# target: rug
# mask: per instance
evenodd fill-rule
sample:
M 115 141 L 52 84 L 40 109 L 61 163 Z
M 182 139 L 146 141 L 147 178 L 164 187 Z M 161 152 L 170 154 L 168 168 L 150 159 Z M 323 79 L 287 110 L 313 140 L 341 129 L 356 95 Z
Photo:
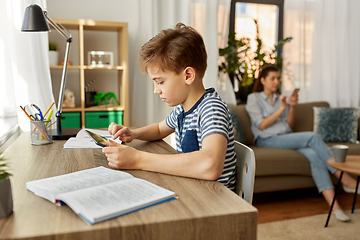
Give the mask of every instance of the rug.
M 321 214 L 313 216 L 281 221 L 266 223 L 258 225 L 257 238 L 259 240 L 307 240 L 311 239 L 322 240 L 344 240 L 348 239 L 351 240 L 360 239 L 360 209 L 356 209 L 352 215 L 351 210 L 345 211 L 351 219 L 349 222 L 341 222 L 336 219 L 334 215 L 332 215 L 327 228 L 324 227 L 327 219 L 327 214 Z

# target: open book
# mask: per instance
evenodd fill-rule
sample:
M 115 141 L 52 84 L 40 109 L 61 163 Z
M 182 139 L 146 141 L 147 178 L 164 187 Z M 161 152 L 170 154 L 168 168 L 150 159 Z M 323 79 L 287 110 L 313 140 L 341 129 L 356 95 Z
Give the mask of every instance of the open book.
M 26 183 L 26 188 L 35 194 L 57 204 L 59 206 L 66 204 L 88 224 L 93 224 L 107 220 L 158 204 L 175 199 L 175 193 L 142 179 L 136 178 L 130 174 L 122 171 L 109 169 L 104 167 L 98 167 L 90 169 L 84 170 L 63 175 L 32 181 Z
M 90 130 L 90 131 L 109 139 L 111 139 L 115 142 L 121 144 L 121 141 L 117 139 L 116 140 L 112 139 L 112 137 L 107 130 L 89 129 L 82 129 L 77 133 L 76 137 L 72 137 L 67 140 L 62 148 L 103 148 L 95 144 L 94 140 L 86 133 L 86 130 Z

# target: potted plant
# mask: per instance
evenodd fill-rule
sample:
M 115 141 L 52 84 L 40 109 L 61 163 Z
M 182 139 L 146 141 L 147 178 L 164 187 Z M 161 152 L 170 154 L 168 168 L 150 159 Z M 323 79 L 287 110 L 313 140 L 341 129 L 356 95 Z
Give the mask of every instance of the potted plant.
M 266 51 L 263 47 L 258 28 L 257 20 L 253 19 L 256 27 L 256 34 L 255 38 L 257 45 L 255 52 L 251 48 L 251 39 L 244 37 L 236 40 L 236 33 L 232 31 L 229 32 L 228 39 L 228 46 L 219 50 L 219 56 L 225 57 L 219 66 L 219 72 L 223 72 L 228 74 L 234 88 L 236 80 L 241 85 L 236 95 L 237 101 L 238 103 L 242 102 L 246 102 L 247 96 L 251 91 L 256 78 L 262 66 L 268 64 L 275 64 L 281 71 L 282 67 L 282 57 L 277 55 L 278 50 L 286 43 L 291 41 L 291 37 L 280 40 L 270 51 Z
M 49 42 L 49 65 L 52 66 L 58 65 L 58 57 L 57 44 L 53 42 Z
M 12 175 L 8 172 L 8 167 L 5 159 L 0 155 L 0 218 L 6 217 L 7 216 L 12 213 L 13 207 L 12 191 L 11 190 L 10 178 L 8 178 Z

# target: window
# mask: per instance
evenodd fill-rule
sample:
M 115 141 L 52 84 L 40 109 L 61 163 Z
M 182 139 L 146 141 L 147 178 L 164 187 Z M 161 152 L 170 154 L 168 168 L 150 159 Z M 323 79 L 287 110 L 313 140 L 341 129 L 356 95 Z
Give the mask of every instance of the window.
M 256 49 L 256 43 L 255 39 L 256 31 L 256 26 L 254 22 L 254 18 L 257 21 L 259 29 L 260 37 L 262 39 L 264 48 L 272 49 L 275 44 L 280 40 L 283 39 L 283 18 L 284 0 L 231 0 L 230 21 L 230 31 L 235 31 L 236 35 L 236 38 L 247 37 L 252 39 L 251 45 L 254 50 Z M 281 50 L 277 53 L 281 56 Z

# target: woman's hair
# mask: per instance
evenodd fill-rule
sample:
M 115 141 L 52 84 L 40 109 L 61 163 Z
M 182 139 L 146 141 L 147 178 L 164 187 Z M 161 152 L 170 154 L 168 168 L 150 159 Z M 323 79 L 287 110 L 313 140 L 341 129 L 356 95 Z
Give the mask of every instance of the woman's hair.
M 149 66 L 159 67 L 161 71 L 169 70 L 178 74 L 187 67 L 191 67 L 195 69 L 197 75 L 201 78 L 204 76 L 207 66 L 207 55 L 206 50 L 202 36 L 193 28 L 180 23 L 178 23 L 174 29 L 169 29 L 163 30 L 142 46 L 139 55 L 139 60 L 141 71 L 147 74 Z
M 264 65 L 260 71 L 258 78 L 256 80 L 254 85 L 253 92 L 260 92 L 264 90 L 264 87 L 260 80 L 262 79 L 260 78 L 266 78 L 270 72 L 279 72 L 279 69 L 274 65 Z

